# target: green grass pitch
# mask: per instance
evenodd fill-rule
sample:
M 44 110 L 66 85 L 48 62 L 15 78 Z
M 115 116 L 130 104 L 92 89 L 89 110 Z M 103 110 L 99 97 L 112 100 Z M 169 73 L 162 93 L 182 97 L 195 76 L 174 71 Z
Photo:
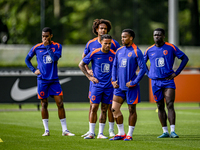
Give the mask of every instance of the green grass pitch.
M 176 113 L 176 132 L 180 138 L 174 139 L 170 138 L 160 139 L 156 137 L 162 134 L 162 129 L 156 111 L 156 104 L 148 103 L 141 103 L 137 105 L 137 113 L 138 117 L 136 127 L 133 136 L 133 141 L 110 141 L 106 139 L 97 139 L 86 140 L 81 137 L 81 135 L 88 131 L 88 117 L 89 103 L 65 103 L 67 126 L 70 132 L 77 134 L 73 137 L 62 136 L 61 126 L 58 115 L 55 103 L 51 103 L 49 106 L 49 121 L 50 137 L 42 137 L 44 130 L 40 111 L 37 111 L 37 107 L 33 104 L 26 104 L 22 105 L 22 110 L 19 110 L 18 105 L 14 104 L 0 104 L 0 150 L 59 150 L 63 149 L 72 150 L 70 149 L 77 150 L 81 149 L 86 150 L 92 149 L 94 150 L 98 149 L 109 150 L 121 150 L 119 149 L 127 150 L 131 149 L 144 150 L 164 150 L 168 149 L 173 150 L 193 150 L 200 149 L 200 108 L 198 103 L 175 103 Z M 122 112 L 124 116 L 124 126 L 127 134 L 128 128 L 128 115 L 127 104 L 123 103 Z M 108 136 L 108 120 L 104 131 L 104 135 Z M 98 121 L 97 121 L 95 132 L 98 135 Z M 117 133 L 117 127 L 115 123 L 115 133 Z

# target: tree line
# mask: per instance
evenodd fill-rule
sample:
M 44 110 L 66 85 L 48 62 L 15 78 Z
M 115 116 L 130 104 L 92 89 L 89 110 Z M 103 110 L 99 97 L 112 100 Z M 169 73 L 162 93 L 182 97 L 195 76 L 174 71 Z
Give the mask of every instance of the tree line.
M 45 21 L 45 26 L 48 26 L 52 28 L 54 36 L 53 40 L 62 44 L 85 44 L 91 38 L 95 37 L 92 32 L 92 24 L 94 19 L 98 18 L 102 18 L 110 20 L 112 24 L 112 28 L 110 32 L 113 38 L 120 42 L 121 40 L 121 31 L 126 28 L 130 28 L 134 30 L 136 34 L 135 43 L 142 45 L 149 45 L 153 44 L 153 40 L 152 36 L 154 28 L 160 27 L 164 28 L 168 34 L 168 0 L 161 0 L 157 1 L 153 0 L 130 0 L 126 1 L 122 0 L 52 0 L 44 0 L 45 4 L 44 10 L 45 14 L 44 23 Z M 6 26 L 8 34 L 8 44 L 35 44 L 41 41 L 41 0 L 20 0 L 16 1 L 12 0 L 0 0 L 0 36 L 2 36 L 3 29 L 1 26 Z M 179 34 L 179 45 L 191 45 L 196 46 L 200 45 L 200 41 L 199 16 L 200 0 L 179 0 L 178 22 Z M 168 39 L 168 35 L 166 35 L 166 42 Z

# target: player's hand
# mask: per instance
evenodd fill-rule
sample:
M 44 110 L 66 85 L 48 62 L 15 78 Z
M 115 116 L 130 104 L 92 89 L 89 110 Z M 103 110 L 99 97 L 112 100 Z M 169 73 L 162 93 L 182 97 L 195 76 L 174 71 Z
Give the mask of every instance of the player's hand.
M 91 74 L 89 75 L 93 76 L 93 71 L 91 70 L 87 70 L 88 74 Z
M 113 87 L 115 88 L 119 88 L 119 84 L 118 86 L 117 81 L 113 81 L 115 82 L 112 82 Z
M 126 87 L 131 88 L 129 87 L 134 87 L 136 85 L 130 85 L 131 83 L 131 79 L 130 81 L 126 83 Z
M 41 74 L 39 69 L 38 69 L 33 73 L 37 75 Z
M 48 39 L 42 39 L 42 41 L 45 47 L 46 46 L 50 44 Z
M 126 87 L 128 87 L 128 89 L 131 85 L 130 86 L 131 81 L 130 81 L 126 83 Z
M 94 84 L 99 83 L 98 79 L 97 79 L 94 77 L 88 77 L 88 79 L 94 83 Z
M 174 73 L 169 76 L 164 79 L 168 80 L 171 80 L 175 78 L 176 76 L 176 74 Z

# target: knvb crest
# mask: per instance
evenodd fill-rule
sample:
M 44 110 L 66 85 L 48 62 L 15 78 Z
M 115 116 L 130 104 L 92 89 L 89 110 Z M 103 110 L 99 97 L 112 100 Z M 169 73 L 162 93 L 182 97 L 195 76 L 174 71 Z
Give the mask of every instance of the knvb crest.
M 101 66 L 101 70 L 103 73 L 107 73 L 110 72 L 110 64 L 108 63 L 102 63 Z
M 52 59 L 51 59 L 50 55 L 44 55 L 43 58 L 43 62 L 46 64 L 52 63 Z
M 127 65 L 127 60 L 128 59 L 124 58 L 121 60 L 120 67 L 126 67 Z
M 159 57 L 161 58 L 156 58 L 155 61 L 156 67 L 161 67 L 165 66 L 165 62 L 163 57 Z

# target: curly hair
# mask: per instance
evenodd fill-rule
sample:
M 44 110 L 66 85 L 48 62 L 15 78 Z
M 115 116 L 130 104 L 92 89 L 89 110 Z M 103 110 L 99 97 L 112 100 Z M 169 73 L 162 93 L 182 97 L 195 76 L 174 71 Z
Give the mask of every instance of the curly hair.
M 112 26 L 111 27 L 111 22 L 109 20 L 101 19 L 95 19 L 93 23 L 92 30 L 95 35 L 99 35 L 98 34 L 96 31 L 96 30 L 99 26 L 99 25 L 103 23 L 106 24 L 107 28 L 107 33 L 110 31 Z

